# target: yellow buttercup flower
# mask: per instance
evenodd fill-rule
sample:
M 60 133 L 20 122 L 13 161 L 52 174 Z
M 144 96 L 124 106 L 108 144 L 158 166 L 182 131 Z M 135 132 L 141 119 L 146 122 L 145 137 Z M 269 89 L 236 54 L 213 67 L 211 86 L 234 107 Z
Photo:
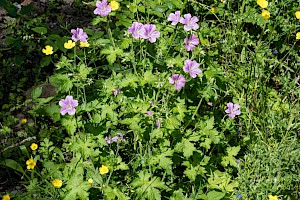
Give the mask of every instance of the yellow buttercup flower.
M 278 196 L 269 195 L 269 197 L 268 195 L 269 200 L 278 200 Z
M 103 165 L 99 168 L 100 175 L 101 174 L 102 175 L 108 173 L 109 170 L 108 167 L 107 167 Z
M 68 40 L 68 41 L 64 43 L 64 48 L 69 49 L 71 49 L 76 45 L 75 42 L 71 41 L 73 40 Z
M 57 188 L 60 188 L 62 185 L 62 180 L 58 179 L 54 179 L 52 182 L 52 185 Z
M 21 119 L 21 123 L 24 124 L 28 123 L 27 122 L 27 120 L 28 119 L 25 118 Z
M 3 196 L 2 199 L 3 200 L 10 200 L 10 198 L 9 194 L 7 194 Z
M 113 0 L 113 1 L 110 2 L 109 5 L 111 7 L 112 11 L 114 11 L 118 9 L 119 7 L 119 2 Z
M 34 152 L 38 147 L 38 145 L 36 143 L 32 143 L 30 147 Z
M 49 55 L 53 54 L 53 47 L 49 45 L 46 45 L 44 49 L 42 49 L 42 52 L 47 55 Z
M 36 167 L 36 163 L 31 157 L 30 159 L 26 161 L 27 169 L 29 170 L 34 169 L 35 165 Z
M 211 12 L 215 13 L 216 9 L 217 8 L 213 7 L 211 8 Z
M 91 45 L 87 42 L 81 42 L 80 40 L 80 47 L 89 47 Z
M 265 19 L 269 19 L 270 17 L 270 12 L 267 10 L 262 10 L 262 17 Z
M 300 39 L 300 32 L 297 32 L 296 37 L 297 41 L 298 40 Z
M 298 12 L 295 12 L 295 15 L 297 19 L 300 19 L 300 11 L 296 11 Z
M 93 182 L 93 179 L 89 178 L 88 181 L 88 182 L 91 186 Z
M 262 8 L 267 8 L 268 4 L 268 1 L 264 0 L 257 0 L 257 4 Z

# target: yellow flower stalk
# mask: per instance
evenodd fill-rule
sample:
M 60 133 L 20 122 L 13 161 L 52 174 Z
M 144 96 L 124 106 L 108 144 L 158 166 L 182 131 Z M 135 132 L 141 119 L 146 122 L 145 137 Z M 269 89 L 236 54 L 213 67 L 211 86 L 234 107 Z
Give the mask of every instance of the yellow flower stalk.
M 31 150 L 35 151 L 38 147 L 39 146 L 35 143 L 32 143 L 30 147 L 31 149 Z
M 265 19 L 269 19 L 270 17 L 270 12 L 267 10 L 262 10 L 262 17 Z
M 80 40 L 80 47 L 89 47 L 91 45 L 87 42 L 81 42 Z
M 75 42 L 71 41 L 73 40 L 68 40 L 68 41 L 64 43 L 64 48 L 69 49 L 71 49 L 76 45 Z
M 257 4 L 262 8 L 267 8 L 268 4 L 268 1 L 264 0 L 257 0 Z
M 53 54 L 53 47 L 49 45 L 46 45 L 44 49 L 42 49 L 42 52 L 47 55 L 49 55 Z
M 101 174 L 102 175 L 108 173 L 109 171 L 108 167 L 107 167 L 103 165 L 99 168 L 100 175 Z
M 2 199 L 3 200 L 10 200 L 10 198 L 9 194 L 7 194 L 3 196 Z
M 58 179 L 54 179 L 52 182 L 52 185 L 57 188 L 60 188 L 62 185 L 62 180 Z
M 119 2 L 113 0 L 113 1 L 110 2 L 109 5 L 111 7 L 112 11 L 114 11 L 118 9 L 119 7 Z
M 30 170 L 34 169 L 35 165 L 36 167 L 36 163 L 31 157 L 30 159 L 26 161 L 27 169 Z

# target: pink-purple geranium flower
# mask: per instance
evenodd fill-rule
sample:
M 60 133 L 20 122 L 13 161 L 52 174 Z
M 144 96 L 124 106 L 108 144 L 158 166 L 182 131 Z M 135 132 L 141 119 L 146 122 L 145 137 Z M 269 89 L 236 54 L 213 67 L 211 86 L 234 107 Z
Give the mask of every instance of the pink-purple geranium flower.
M 199 65 L 201 65 L 195 61 L 187 60 L 185 62 L 185 66 L 183 68 L 184 72 L 188 72 L 192 78 L 196 78 L 198 74 L 200 74 L 203 72 L 199 69 Z
M 138 39 L 136 38 L 141 38 L 144 31 L 143 24 L 138 22 L 133 22 L 131 27 L 128 28 L 128 32 L 132 34 L 132 37 Z
M 121 93 L 121 89 L 115 89 L 117 90 L 112 90 L 113 95 L 116 96 L 120 93 Z
M 76 29 L 72 29 L 71 32 L 73 35 L 72 34 L 72 39 L 75 43 L 76 42 L 80 40 L 82 42 L 87 42 L 88 35 L 84 32 L 82 28 L 78 28 Z
M 161 124 L 159 120 L 155 122 L 157 123 L 156 124 L 159 129 L 161 126 Z
M 181 18 L 180 17 L 180 11 L 176 11 L 175 13 L 172 13 L 169 15 L 167 20 L 173 22 L 171 24 L 175 26 L 176 25 L 179 23 Z
M 76 111 L 75 107 L 78 106 L 78 101 L 73 99 L 73 97 L 71 96 L 66 96 L 66 98 L 59 101 L 59 105 L 62 107 L 60 111 L 61 114 L 64 115 L 67 113 L 70 115 L 74 115 Z
M 151 111 L 146 111 L 145 114 L 148 114 L 146 115 L 150 116 L 154 113 Z
M 240 109 L 240 108 L 239 104 L 234 104 L 231 102 L 230 101 L 227 105 L 227 109 L 225 111 L 229 116 L 229 117 L 233 119 L 236 115 L 240 115 L 241 113 L 239 109 Z
M 186 14 L 183 16 L 185 17 L 180 19 L 180 23 L 184 24 L 184 29 L 185 31 L 196 30 L 200 27 L 199 26 L 197 23 L 199 21 L 197 17 L 195 16 L 192 17 L 190 13 Z
M 142 33 L 142 38 L 145 39 L 149 39 L 150 43 L 152 43 L 156 42 L 156 38 L 160 37 L 160 32 L 156 30 L 156 26 L 152 24 L 147 24 L 143 26 L 144 31 Z
M 194 48 L 199 44 L 199 38 L 197 38 L 193 33 L 189 38 L 185 38 L 184 41 L 186 50 L 189 51 L 190 51 Z
M 186 81 L 183 75 L 179 74 L 174 74 L 168 79 L 169 81 L 169 83 L 174 84 L 175 91 L 176 90 L 178 91 L 185 86 L 185 81 Z
M 97 15 L 101 15 L 102 17 L 107 16 L 108 16 L 108 15 L 111 11 L 112 10 L 110 6 L 108 5 L 107 0 L 102 0 L 101 2 L 99 1 L 96 2 L 96 9 L 94 10 L 94 14 Z

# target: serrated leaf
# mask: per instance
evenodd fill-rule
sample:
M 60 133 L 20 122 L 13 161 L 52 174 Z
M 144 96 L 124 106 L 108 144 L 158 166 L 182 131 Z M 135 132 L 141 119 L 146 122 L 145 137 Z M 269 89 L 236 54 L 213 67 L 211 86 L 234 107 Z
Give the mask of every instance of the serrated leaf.
M 237 156 L 237 155 L 240 150 L 240 146 L 235 146 L 237 147 L 229 147 L 226 149 L 228 154 L 228 156 Z
M 168 130 L 169 129 L 177 129 L 180 125 L 181 124 L 179 120 L 174 116 L 169 117 L 167 120 L 166 118 L 165 125 Z
M 73 135 L 75 133 L 76 129 L 76 120 L 74 118 L 70 119 L 65 119 L 65 118 L 61 120 L 62 127 L 63 126 L 66 128 L 67 132 L 69 135 Z
M 187 168 L 184 172 L 184 173 L 191 181 L 195 181 L 197 175 L 197 171 L 196 170 L 192 165 L 191 168 Z
M 186 139 L 183 143 L 183 155 L 187 158 L 188 158 L 193 155 L 193 152 L 196 151 L 196 147 L 195 149 L 194 144 L 187 140 Z

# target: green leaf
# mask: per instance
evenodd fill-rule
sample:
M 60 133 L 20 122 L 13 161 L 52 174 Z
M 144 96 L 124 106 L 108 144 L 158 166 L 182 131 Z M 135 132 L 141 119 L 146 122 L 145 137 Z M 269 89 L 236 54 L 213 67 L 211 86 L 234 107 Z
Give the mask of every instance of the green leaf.
M 228 156 L 237 156 L 237 155 L 240 150 L 240 146 L 235 146 L 237 147 L 229 147 L 226 149 L 228 154 Z
M 169 117 L 167 120 L 166 118 L 165 124 L 167 129 L 175 129 L 179 128 L 180 124 L 181 124 L 179 120 L 174 116 Z
M 81 78 L 85 78 L 84 79 L 88 77 L 86 76 L 90 74 L 90 71 L 91 73 L 93 69 L 89 67 L 85 67 L 87 66 L 83 64 L 81 64 L 79 68 L 79 74 L 83 77 Z
M 195 149 L 194 144 L 187 140 L 184 140 L 183 145 L 183 155 L 187 158 L 188 158 L 193 155 L 193 152 L 196 151 L 196 147 Z
M 51 56 L 45 56 L 47 57 L 43 57 L 40 63 L 41 67 L 45 67 L 49 65 L 50 64 L 52 59 Z
M 25 173 L 22 167 L 19 163 L 14 160 L 10 159 L 6 159 L 4 160 L 0 160 L 0 165 L 3 165 L 12 169 L 19 172 L 24 174 Z
M 95 18 L 92 20 L 92 25 L 94 26 L 100 23 L 101 22 L 107 22 L 107 18 L 105 17 L 101 17 L 99 16 Z
M 210 191 L 207 195 L 208 200 L 218 200 L 222 199 L 225 195 L 226 194 L 222 192 L 218 192 L 214 190 L 215 191 Z
M 191 181 L 195 181 L 197 175 L 197 171 L 196 170 L 192 165 L 191 168 L 187 168 L 184 172 L 184 173 Z
M 40 86 L 35 88 L 34 88 L 31 93 L 31 97 L 32 99 L 36 99 L 41 96 L 43 88 Z
M 68 76 L 67 74 L 56 74 L 54 75 L 49 78 L 49 82 L 58 88 L 61 92 L 65 92 L 66 93 L 70 91 L 72 89 L 73 85 L 72 81 Z
M 64 118 L 64 119 L 61 120 L 62 126 L 64 126 L 66 128 L 67 132 L 69 135 L 73 135 L 75 133 L 76 129 L 76 122 L 75 118 L 69 119 Z
M 19 146 L 19 147 L 23 154 L 24 155 L 27 157 L 30 157 L 29 154 L 27 147 L 24 145 L 23 145 Z
M 33 31 L 42 35 L 47 33 L 47 29 L 44 27 L 36 27 L 31 29 L 33 30 Z

